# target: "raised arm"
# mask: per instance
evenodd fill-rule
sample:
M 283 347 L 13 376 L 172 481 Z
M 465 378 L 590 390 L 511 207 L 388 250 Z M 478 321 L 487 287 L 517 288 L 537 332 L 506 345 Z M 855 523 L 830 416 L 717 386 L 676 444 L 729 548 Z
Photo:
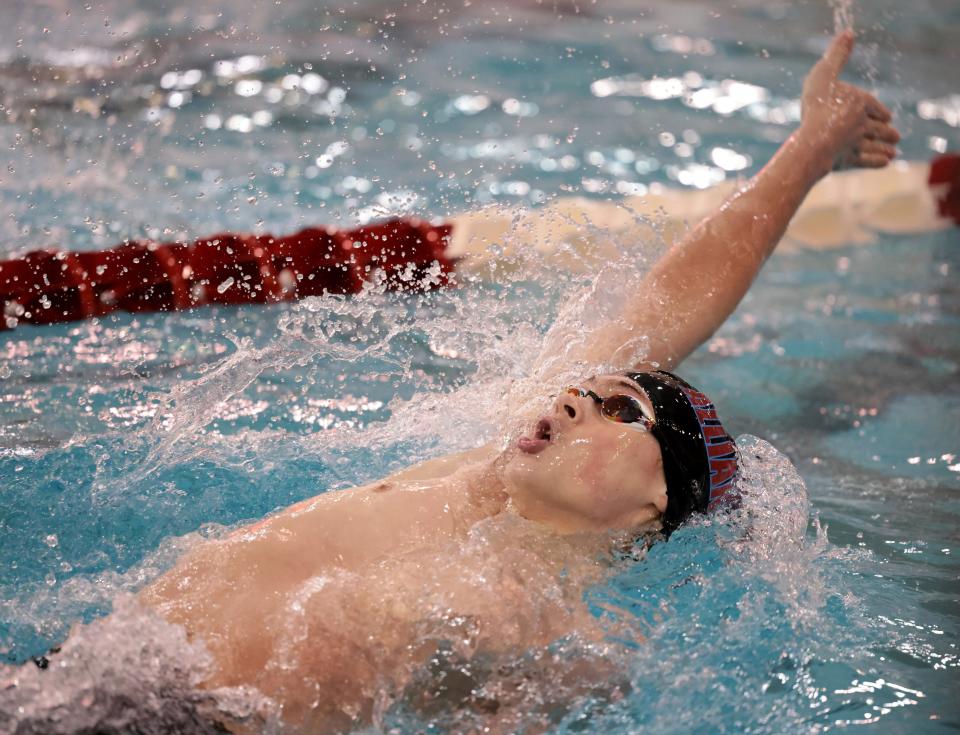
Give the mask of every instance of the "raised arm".
M 576 349 L 588 361 L 608 360 L 616 365 L 634 352 L 623 348 L 644 337 L 648 342 L 643 361 L 671 369 L 709 338 L 736 308 L 762 266 L 783 235 L 791 218 L 815 183 L 835 167 L 884 167 L 894 156 L 899 134 L 890 123 L 891 113 L 869 93 L 837 79 L 853 48 L 853 33 L 847 32 L 839 34 L 805 80 L 802 98 L 802 122 L 767 165 L 740 190 L 678 242 L 654 266 L 625 305 L 622 319 L 596 332 Z

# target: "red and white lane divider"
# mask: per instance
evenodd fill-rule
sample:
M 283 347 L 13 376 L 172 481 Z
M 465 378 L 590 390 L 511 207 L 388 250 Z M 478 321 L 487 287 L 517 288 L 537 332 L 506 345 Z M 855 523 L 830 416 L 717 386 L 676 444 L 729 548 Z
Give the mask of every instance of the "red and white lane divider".
M 381 272 L 389 288 L 404 290 L 447 285 L 454 263 L 445 253 L 451 226 L 435 226 L 418 219 L 396 220 L 355 229 L 309 228 L 287 237 L 259 236 L 226 233 L 188 243 L 126 242 L 109 250 L 84 252 L 44 250 L 32 252 L 19 259 L 0 262 L 0 297 L 5 309 L 0 329 L 26 324 L 45 324 L 97 317 L 119 310 L 134 312 L 182 310 L 209 304 L 275 303 L 315 295 L 357 293 L 376 271 Z
M 960 154 L 945 154 L 933 160 L 930 166 L 928 181 L 937 203 L 938 212 L 941 217 L 952 220 L 955 225 L 960 226 Z
M 704 191 L 678 190 L 652 186 L 646 195 L 612 202 L 569 197 L 524 213 L 483 210 L 463 214 L 440 226 L 417 219 L 398 219 L 354 229 L 309 228 L 285 237 L 225 233 L 187 243 L 127 242 L 108 250 L 81 252 L 38 250 L 14 260 L 0 261 L 0 331 L 24 324 L 45 324 L 99 317 L 118 310 L 137 312 L 182 310 L 209 304 L 275 303 L 316 295 L 356 293 L 379 273 L 389 289 L 423 290 L 450 285 L 455 268 L 488 277 L 498 272 L 489 265 L 528 248 L 577 270 L 604 255 L 611 242 L 598 243 L 583 225 L 598 225 L 615 239 L 616 234 L 637 227 L 639 217 L 651 217 L 659 222 L 655 234 L 670 239 L 721 203 L 737 184 L 730 182 Z M 960 223 L 960 154 L 945 154 L 929 164 L 900 162 L 880 171 L 857 171 L 831 175 L 815 188 L 791 224 L 785 239 L 806 247 L 828 247 L 871 240 L 873 231 L 905 232 L 929 230 Z

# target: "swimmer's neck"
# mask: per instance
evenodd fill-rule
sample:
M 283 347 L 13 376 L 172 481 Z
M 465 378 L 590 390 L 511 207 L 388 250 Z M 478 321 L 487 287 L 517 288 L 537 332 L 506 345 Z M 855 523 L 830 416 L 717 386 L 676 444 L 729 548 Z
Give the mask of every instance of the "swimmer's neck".
M 488 458 L 477 464 L 469 471 L 464 473 L 462 480 L 463 486 L 471 503 L 476 506 L 483 515 L 490 516 L 495 515 L 507 509 L 509 505 L 509 498 L 503 481 L 500 463 L 500 456 Z
M 389 485 L 432 483 L 442 480 L 459 488 L 474 505 L 488 510 L 490 515 L 500 512 L 506 505 L 507 499 L 502 474 L 503 457 L 501 452 L 490 443 L 477 448 L 432 459 L 417 464 L 391 475 L 383 481 Z

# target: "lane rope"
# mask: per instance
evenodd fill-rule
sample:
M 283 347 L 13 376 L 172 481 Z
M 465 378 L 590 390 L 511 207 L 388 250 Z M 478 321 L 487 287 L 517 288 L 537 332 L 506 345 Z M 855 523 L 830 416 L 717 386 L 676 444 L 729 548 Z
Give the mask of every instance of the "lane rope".
M 102 251 L 74 252 L 47 250 L 30 252 L 21 258 L 0 262 L 0 297 L 4 311 L 0 329 L 10 329 L 22 324 L 47 324 L 99 317 L 115 311 L 142 312 L 181 310 L 211 304 L 276 303 L 315 295 L 356 293 L 375 277 L 383 278 L 388 288 L 396 290 L 420 290 L 448 285 L 455 263 L 445 252 L 451 230 L 449 225 L 435 225 L 411 217 L 346 230 L 334 228 L 308 228 L 287 237 L 223 233 L 189 243 L 133 241 Z
M 652 185 L 648 195 L 607 202 L 568 197 L 527 212 L 484 210 L 464 213 L 439 226 L 417 218 L 401 218 L 355 228 L 311 227 L 286 237 L 223 233 L 189 242 L 127 241 L 104 251 L 37 250 L 0 263 L 0 331 L 24 324 L 48 324 L 100 317 L 115 311 L 142 312 L 182 310 L 212 304 L 232 305 L 289 301 L 310 296 L 357 293 L 370 281 L 382 278 L 389 290 L 428 290 L 453 284 L 454 269 L 491 278 L 498 270 L 489 266 L 527 247 L 550 257 L 569 260 L 568 267 L 581 269 L 592 259 L 603 258 L 603 246 L 584 235 L 584 225 L 598 224 L 614 237 L 637 226 L 638 218 L 661 219 L 660 236 L 674 240 L 692 223 L 716 207 L 734 189 L 735 181 L 701 191 L 672 190 Z M 960 153 L 947 153 L 928 164 L 900 162 L 883 170 L 834 173 L 815 187 L 787 230 L 785 246 L 824 248 L 871 241 L 873 231 L 916 232 L 960 224 Z

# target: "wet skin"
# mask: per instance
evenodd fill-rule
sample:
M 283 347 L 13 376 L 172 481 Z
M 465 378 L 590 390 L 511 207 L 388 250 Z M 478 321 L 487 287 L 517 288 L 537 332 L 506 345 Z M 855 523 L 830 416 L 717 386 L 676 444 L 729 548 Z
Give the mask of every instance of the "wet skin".
M 371 485 L 323 494 L 187 553 L 177 566 L 141 593 L 140 600 L 203 641 L 216 662 L 205 687 L 252 685 L 284 704 L 284 718 L 316 727 L 343 720 L 345 710 L 364 719 L 384 670 L 400 671 L 425 659 L 429 652 L 412 649 L 418 623 L 429 614 L 421 601 L 423 575 L 444 576 L 444 597 L 485 630 L 504 630 L 529 603 L 513 569 L 523 551 L 505 546 L 489 556 L 462 559 L 456 572 L 445 574 L 432 563 L 438 548 L 464 544 L 476 525 L 502 514 L 517 514 L 576 540 L 551 551 L 551 574 L 580 565 L 593 570 L 597 553 L 610 545 L 609 529 L 636 529 L 654 524 L 666 499 L 658 445 L 650 434 L 603 418 L 593 399 L 561 393 L 546 416 L 530 422 L 532 430 L 545 419 L 551 426 L 550 439 L 535 453 L 521 450 L 519 440 L 497 455 L 483 448 L 453 461 L 430 462 Z M 514 651 L 544 644 L 574 630 L 587 635 L 597 626 L 578 599 L 524 624 L 522 612 L 517 635 L 509 643 Z M 628 392 L 650 405 L 640 389 L 616 376 L 600 376 L 581 383 L 602 396 Z M 365 581 L 396 561 L 377 592 L 364 593 Z M 478 575 L 501 583 L 478 586 L 463 579 Z M 337 631 L 327 625 L 347 608 L 350 612 Z M 391 599 L 388 623 L 383 616 L 384 594 Z

